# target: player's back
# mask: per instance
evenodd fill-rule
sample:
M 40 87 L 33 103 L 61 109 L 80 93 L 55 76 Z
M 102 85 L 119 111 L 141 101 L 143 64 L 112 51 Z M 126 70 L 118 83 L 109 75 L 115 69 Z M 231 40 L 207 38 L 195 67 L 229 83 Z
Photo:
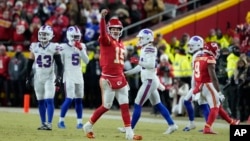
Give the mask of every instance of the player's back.
M 102 69 L 102 73 L 103 75 L 112 76 L 118 76 L 122 74 L 123 74 L 124 65 L 124 61 L 125 49 L 123 44 L 122 41 L 117 41 L 110 37 L 110 41 L 109 44 L 102 44 L 102 42 L 100 42 L 100 65 Z
M 211 64 L 215 64 L 216 62 L 214 58 L 214 57 L 211 56 L 206 54 L 201 55 L 203 56 L 197 56 L 194 61 L 194 74 L 195 82 L 198 83 L 207 83 L 211 82 L 211 79 L 209 75 L 208 69 L 208 65 Z
M 82 82 L 83 78 L 81 63 L 81 61 L 80 50 L 65 43 L 64 43 L 60 45 L 62 48 L 61 54 L 62 58 L 62 60 L 64 67 L 64 77 L 63 75 L 64 80 L 69 79 L 72 81 L 78 82 Z
M 54 61 L 53 57 L 55 53 L 59 50 L 60 50 L 60 46 L 56 43 L 54 43 L 50 42 L 47 46 L 43 47 L 42 46 L 39 42 L 35 43 L 32 43 L 30 46 L 30 51 L 34 54 L 35 58 L 35 62 L 34 60 L 35 66 L 35 74 L 41 78 L 47 79 L 48 78 L 54 78 L 51 76 L 54 76 Z

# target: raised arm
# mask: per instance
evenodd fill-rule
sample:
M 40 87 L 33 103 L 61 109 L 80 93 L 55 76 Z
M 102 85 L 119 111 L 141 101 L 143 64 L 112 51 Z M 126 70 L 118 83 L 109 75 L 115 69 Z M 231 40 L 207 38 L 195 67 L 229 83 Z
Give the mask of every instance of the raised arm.
M 99 39 L 100 43 L 107 44 L 111 43 L 110 42 L 110 39 L 107 33 L 106 23 L 105 18 L 108 12 L 106 9 L 104 9 L 101 11 L 101 15 L 100 28 L 100 35 Z

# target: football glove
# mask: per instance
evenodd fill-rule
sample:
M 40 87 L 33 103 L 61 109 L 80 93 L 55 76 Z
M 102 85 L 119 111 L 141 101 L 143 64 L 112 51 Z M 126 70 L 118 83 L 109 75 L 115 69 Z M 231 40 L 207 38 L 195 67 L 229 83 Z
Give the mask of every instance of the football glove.
M 224 103 L 225 97 L 221 92 L 217 93 L 219 94 L 219 99 L 222 103 L 223 101 Z
M 138 64 L 139 63 L 139 59 L 136 57 L 131 57 L 130 60 L 131 64 Z
M 160 83 L 158 87 L 159 90 L 161 91 L 165 91 L 166 89 L 164 85 Z
M 80 41 L 75 41 L 75 42 L 74 46 L 80 50 L 82 50 L 82 45 Z
M 62 81 L 61 77 L 57 76 L 54 82 L 55 84 L 55 86 L 59 86 L 60 88 L 61 84 L 61 80 Z
M 25 85 L 26 83 L 26 89 L 30 91 L 32 89 L 32 85 L 31 82 L 32 84 L 31 78 L 27 78 L 26 81 Z
M 54 82 L 56 87 L 56 92 L 60 92 L 61 88 L 62 81 L 61 83 L 62 80 L 61 77 L 57 76 Z

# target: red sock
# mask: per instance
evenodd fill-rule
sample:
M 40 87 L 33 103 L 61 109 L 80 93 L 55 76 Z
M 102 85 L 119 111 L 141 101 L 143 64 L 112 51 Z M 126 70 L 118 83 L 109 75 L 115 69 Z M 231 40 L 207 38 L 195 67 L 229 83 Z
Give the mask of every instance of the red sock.
M 121 107 L 120 108 L 122 117 L 124 124 L 125 127 L 131 126 L 130 114 L 129 109 L 129 105 L 127 104 L 123 104 L 119 106 Z
M 204 127 L 209 127 L 210 128 L 214 122 L 218 114 L 219 109 L 216 107 L 212 108 L 211 107 L 210 111 L 207 122 L 206 121 L 206 126 Z
M 219 115 L 230 124 L 232 123 L 230 122 L 234 122 L 233 121 L 227 113 L 223 108 L 224 107 L 220 106 L 219 111 Z
M 101 106 L 96 109 L 90 119 L 90 121 L 93 125 L 105 112 L 107 112 L 108 110 L 110 110 L 104 107 L 103 106 L 102 104 Z

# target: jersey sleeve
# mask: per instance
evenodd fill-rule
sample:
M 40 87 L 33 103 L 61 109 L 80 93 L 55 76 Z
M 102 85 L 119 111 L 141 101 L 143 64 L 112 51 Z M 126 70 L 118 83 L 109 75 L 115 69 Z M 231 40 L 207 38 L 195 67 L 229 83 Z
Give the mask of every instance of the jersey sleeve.
M 100 30 L 99 43 L 102 44 L 106 45 L 110 44 L 110 38 L 108 34 L 107 35 L 106 23 L 104 18 L 101 18 L 100 25 Z
M 141 56 L 140 55 L 139 65 L 143 67 L 144 68 L 148 69 L 152 69 L 156 67 L 156 48 L 152 47 L 144 47 L 146 48 L 142 49 Z
M 142 66 L 138 65 L 137 66 L 130 70 L 124 72 L 125 74 L 130 75 L 137 73 L 141 71 L 141 67 Z
M 30 48 L 29 46 L 29 51 L 33 53 L 34 53 L 35 48 L 38 43 L 31 43 Z
M 216 61 L 214 57 L 210 56 L 209 56 L 206 61 L 207 61 L 208 64 L 216 64 Z

